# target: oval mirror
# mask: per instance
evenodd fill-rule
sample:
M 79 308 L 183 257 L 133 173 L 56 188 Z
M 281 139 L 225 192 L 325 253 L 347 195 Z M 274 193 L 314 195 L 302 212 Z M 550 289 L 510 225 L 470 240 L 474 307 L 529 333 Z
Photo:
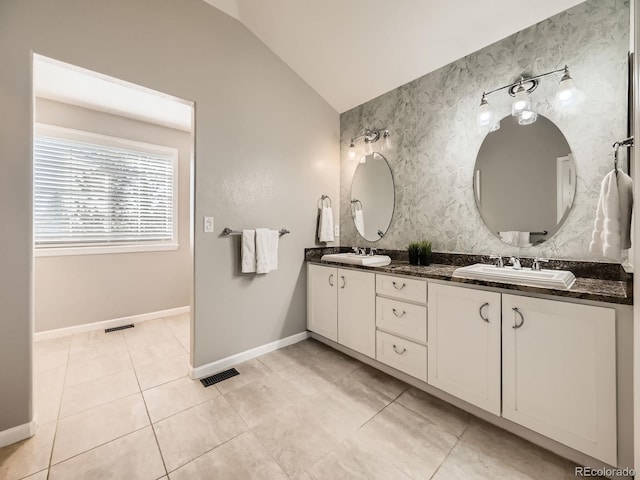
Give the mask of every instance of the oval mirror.
M 548 119 L 539 114 L 535 123 L 519 126 L 517 117 L 509 115 L 501 120 L 499 130 L 488 133 L 481 146 L 476 159 L 473 182 L 476 204 L 487 227 L 507 244 L 523 247 L 537 245 L 551 238 L 561 227 L 571 208 L 575 195 L 576 173 L 575 161 L 568 142 L 558 127 Z
M 387 233 L 393 214 L 395 202 L 395 194 L 393 177 L 391 169 L 385 157 L 376 152 L 364 158 L 364 163 L 359 163 L 353 177 L 350 196 L 352 217 L 358 232 L 365 240 L 374 242 L 379 240 Z

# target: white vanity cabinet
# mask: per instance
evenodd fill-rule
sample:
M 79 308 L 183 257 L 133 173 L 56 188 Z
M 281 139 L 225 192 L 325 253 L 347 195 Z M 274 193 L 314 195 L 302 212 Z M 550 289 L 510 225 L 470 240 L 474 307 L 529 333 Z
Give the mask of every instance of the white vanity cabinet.
M 434 283 L 430 282 L 428 288 L 428 337 L 429 341 L 428 356 L 428 378 L 427 383 L 496 415 L 500 415 L 501 379 L 500 373 L 501 299 L 500 293 Z
M 375 358 L 375 275 L 368 272 L 308 264 L 308 329 L 320 335 L 370 357 Z
M 514 295 L 502 294 L 502 331 L 503 417 L 612 465 L 617 465 L 615 309 Z

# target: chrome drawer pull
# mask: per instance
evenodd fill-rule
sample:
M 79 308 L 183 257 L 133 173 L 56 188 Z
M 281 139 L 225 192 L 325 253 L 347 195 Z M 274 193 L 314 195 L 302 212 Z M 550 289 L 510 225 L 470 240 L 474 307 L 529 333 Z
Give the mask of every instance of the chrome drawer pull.
M 339 288 L 344 289 L 346 285 L 346 281 L 344 276 L 340 276 L 340 279 L 341 277 L 343 283 L 341 287 Z
M 328 279 L 328 281 L 329 285 L 333 287 L 335 285 L 332 282 L 332 280 L 334 276 L 334 274 L 331 274 Z
M 399 318 L 403 317 L 406 313 L 406 311 L 402 311 L 401 313 L 397 313 L 399 312 L 394 308 L 392 308 L 392 311 L 395 316 Z
M 406 348 L 403 348 L 402 351 L 399 351 L 394 343 L 393 347 L 394 351 L 398 354 L 401 355 L 405 353 L 406 352 Z
M 516 320 L 516 322 L 514 326 L 511 327 L 514 329 L 518 329 L 522 327 L 525 321 L 523 314 L 520 311 L 517 307 L 515 307 L 511 309 L 520 316 L 521 320 L 521 322 L 519 325 Z
M 490 303 L 486 302 L 480 306 L 479 310 L 479 314 L 482 320 L 486 322 L 487 323 L 489 323 L 489 318 L 483 316 L 482 309 L 489 306 L 489 304 Z
M 399 288 L 398 285 L 396 282 L 397 281 L 392 281 L 393 286 L 398 290 L 403 290 L 405 287 L 406 285 L 407 284 L 403 282 L 401 286 Z

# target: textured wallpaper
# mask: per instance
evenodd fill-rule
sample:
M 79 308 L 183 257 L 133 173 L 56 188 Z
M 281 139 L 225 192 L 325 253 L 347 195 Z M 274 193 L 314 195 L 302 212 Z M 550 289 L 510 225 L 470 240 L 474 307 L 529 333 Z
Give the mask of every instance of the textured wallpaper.
M 629 28 L 629 5 L 627 0 L 590 0 L 478 51 L 342 114 L 341 119 L 341 244 L 402 249 L 413 239 L 430 238 L 436 251 L 483 254 L 497 253 L 584 260 L 602 260 L 589 254 L 588 250 L 601 180 L 613 165 L 612 141 L 626 137 Z M 565 223 L 554 237 L 537 247 L 520 248 L 507 245 L 491 233 L 481 219 L 474 200 L 472 180 L 476 156 L 486 133 L 476 126 L 476 115 L 481 93 L 515 81 L 522 74 L 537 74 L 562 67 L 567 63 L 580 93 L 579 102 L 569 110 L 558 111 L 553 105 L 559 76 L 545 77 L 531 97 L 532 108 L 558 125 L 567 139 L 576 159 L 578 179 L 574 205 Z M 350 185 L 358 161 L 347 158 L 350 138 L 361 134 L 366 127 L 391 129 L 393 142 L 391 150 L 384 153 L 390 164 L 395 178 L 396 200 L 394 215 L 387 236 L 374 244 L 363 240 L 356 232 L 349 208 Z M 501 118 L 510 112 L 511 98 L 504 91 L 489 96 L 490 104 Z

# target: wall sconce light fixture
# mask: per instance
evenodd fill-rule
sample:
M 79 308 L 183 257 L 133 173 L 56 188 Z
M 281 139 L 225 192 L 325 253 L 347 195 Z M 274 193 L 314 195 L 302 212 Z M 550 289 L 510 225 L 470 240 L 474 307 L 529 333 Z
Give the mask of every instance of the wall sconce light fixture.
M 378 140 L 383 139 L 383 150 L 389 150 L 391 146 L 390 139 L 390 131 L 386 128 L 375 130 L 366 129 L 364 134 L 358 136 L 351 139 L 351 142 L 349 148 L 349 157 L 351 160 L 355 159 L 358 153 L 355 146 L 357 142 L 363 142 L 364 146 L 362 150 L 362 156 L 359 163 L 366 163 L 366 156 L 373 154 L 373 144 L 377 142 Z
M 512 115 L 518 117 L 518 123 L 521 125 L 528 125 L 534 123 L 537 119 L 537 113 L 532 110 L 529 96 L 537 87 L 541 78 L 549 75 L 562 73 L 556 96 L 556 101 L 558 106 L 565 107 L 570 105 L 576 100 L 577 92 L 573 79 L 570 75 L 568 66 L 566 64 L 563 68 L 525 78 L 523 75 L 518 81 L 495 89 L 487 92 L 483 92 L 477 116 L 477 124 L 481 127 L 491 126 L 491 131 L 499 129 L 499 122 L 495 122 L 495 114 L 491 109 L 487 100 L 487 96 L 498 91 L 506 89 L 509 94 L 514 98 L 512 105 Z

